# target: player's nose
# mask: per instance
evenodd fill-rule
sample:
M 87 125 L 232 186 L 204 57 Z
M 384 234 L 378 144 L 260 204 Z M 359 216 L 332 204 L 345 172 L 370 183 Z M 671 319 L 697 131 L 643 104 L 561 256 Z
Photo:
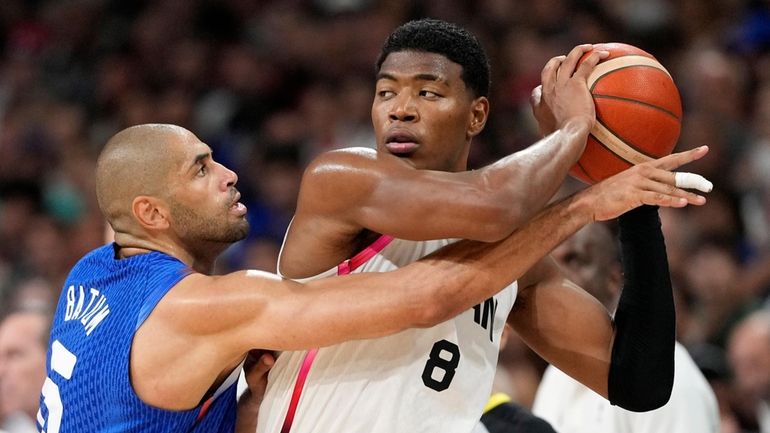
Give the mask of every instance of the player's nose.
M 411 95 L 407 95 L 399 94 L 395 99 L 391 107 L 389 114 L 389 118 L 393 121 L 398 121 L 409 122 L 417 120 L 419 118 L 417 108 L 414 99 Z

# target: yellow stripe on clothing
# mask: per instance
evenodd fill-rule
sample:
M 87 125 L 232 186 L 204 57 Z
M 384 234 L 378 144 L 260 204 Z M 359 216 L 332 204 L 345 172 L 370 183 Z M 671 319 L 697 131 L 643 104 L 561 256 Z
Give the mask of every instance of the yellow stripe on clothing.
M 491 396 L 486 405 L 484 409 L 483 413 L 486 413 L 499 406 L 503 404 L 511 401 L 511 398 L 507 395 L 503 393 L 496 393 Z

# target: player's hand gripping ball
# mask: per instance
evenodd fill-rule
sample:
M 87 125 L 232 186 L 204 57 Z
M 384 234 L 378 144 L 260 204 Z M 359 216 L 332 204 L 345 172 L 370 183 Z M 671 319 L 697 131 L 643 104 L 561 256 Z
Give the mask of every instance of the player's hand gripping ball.
M 682 108 L 679 92 L 669 72 L 650 54 L 636 47 L 621 43 L 594 44 L 594 49 L 607 51 L 611 54 L 599 63 L 588 79 L 588 85 L 596 107 L 596 122 L 589 137 L 585 150 L 577 164 L 570 171 L 571 175 L 589 184 L 600 181 L 636 164 L 665 156 L 671 153 L 679 137 L 681 129 Z M 583 61 L 590 52 L 583 55 Z

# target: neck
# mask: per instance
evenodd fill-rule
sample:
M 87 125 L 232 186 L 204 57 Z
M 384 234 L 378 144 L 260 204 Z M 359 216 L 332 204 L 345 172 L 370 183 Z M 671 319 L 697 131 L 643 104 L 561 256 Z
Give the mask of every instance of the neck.
M 179 258 L 197 272 L 208 275 L 212 274 L 216 260 L 219 256 L 230 244 L 228 243 L 216 243 L 207 242 L 194 246 L 189 245 L 184 248 L 180 248 L 183 253 L 187 255 L 186 259 Z
M 153 252 L 160 252 L 176 258 L 197 272 L 208 275 L 212 273 L 216 258 L 223 252 L 227 245 L 223 246 L 217 245 L 198 248 L 188 248 L 177 243 L 158 239 L 151 240 L 139 238 L 135 236 L 125 233 L 115 233 L 115 242 L 118 247 L 117 252 L 117 257 L 121 259 L 141 254 Z

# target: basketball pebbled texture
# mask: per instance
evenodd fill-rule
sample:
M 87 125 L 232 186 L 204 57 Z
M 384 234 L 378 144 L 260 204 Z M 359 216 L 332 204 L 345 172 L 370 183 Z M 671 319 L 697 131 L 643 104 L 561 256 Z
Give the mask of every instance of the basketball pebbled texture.
M 636 47 L 621 43 L 594 44 L 594 49 L 609 51 L 610 55 L 599 63 L 588 78 L 588 86 L 593 97 L 596 109 L 596 122 L 591 132 L 584 152 L 577 164 L 570 171 L 571 175 L 589 184 L 600 181 L 636 164 L 665 156 L 671 153 L 680 135 L 682 113 L 681 100 L 677 87 L 667 70 L 650 54 Z M 590 54 L 586 53 L 581 61 Z

